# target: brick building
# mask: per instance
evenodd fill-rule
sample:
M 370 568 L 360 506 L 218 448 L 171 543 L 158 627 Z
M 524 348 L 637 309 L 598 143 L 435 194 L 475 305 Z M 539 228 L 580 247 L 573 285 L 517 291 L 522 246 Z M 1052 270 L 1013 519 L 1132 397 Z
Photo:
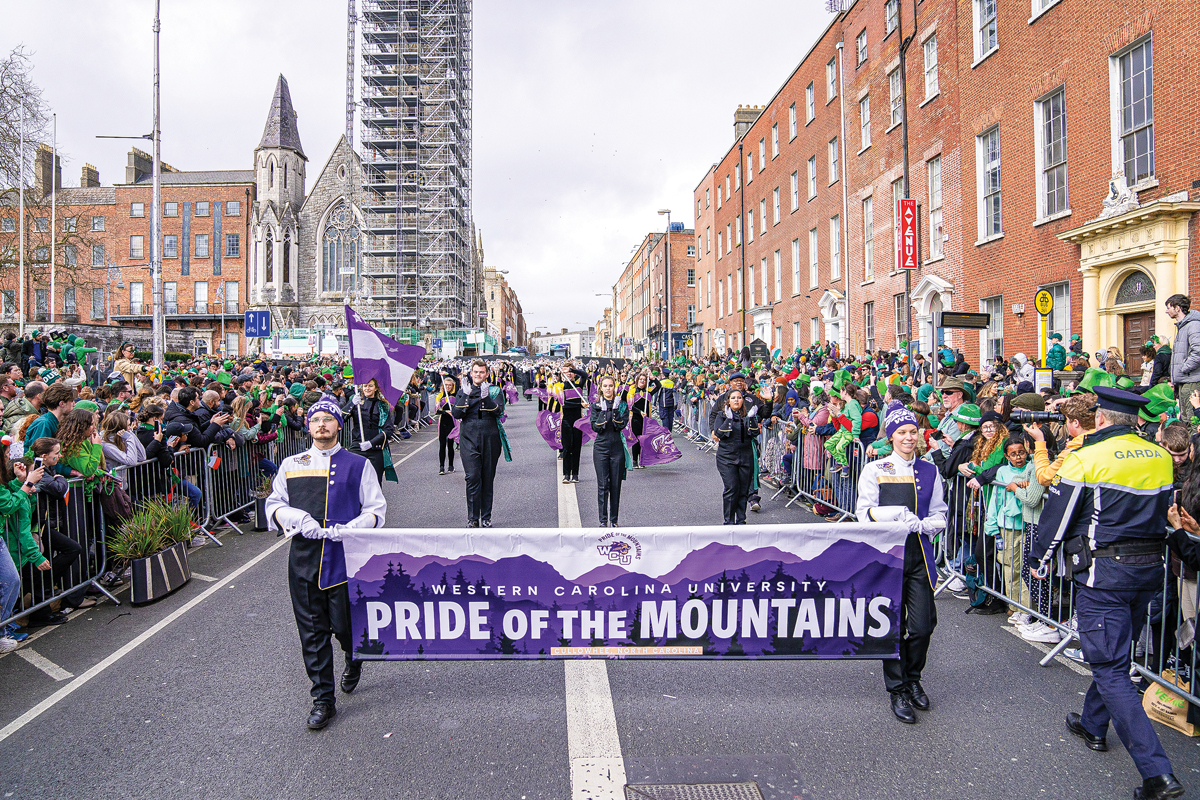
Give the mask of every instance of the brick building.
M 690 338 L 690 325 L 695 315 L 696 250 L 693 230 L 687 229 L 680 223 L 673 223 L 670 235 L 653 231 L 645 236 L 614 286 L 611 327 L 614 355 L 621 357 L 641 357 L 655 352 L 662 353 L 666 345 L 668 328 L 673 336 L 673 352 L 686 352 Z M 668 270 L 668 240 L 670 253 Z
M 920 266 L 908 276 L 913 341 L 928 353 L 941 335 L 975 363 L 999 353 L 1040 352 L 1034 293 L 1044 286 L 1056 297 L 1049 330 L 1081 334 L 1088 350 L 1143 341 L 1151 330 L 1167 330 L 1161 302 L 1172 293 L 1200 290 L 1196 268 L 1194 184 L 1198 171 L 1193 105 L 1186 99 L 1189 53 L 1200 40 L 1200 23 L 1185 0 L 1160 0 L 1130 16 L 1127 6 L 1108 0 L 1087 4 L 1072 0 L 1030 0 L 1031 7 L 971 0 L 859 0 L 835 17 L 769 103 L 736 110 L 733 143 L 695 187 L 696 323 L 691 327 L 706 351 L 738 348 L 756 337 L 786 350 L 832 340 L 849 352 L 897 347 L 906 333 L 905 274 L 896 268 L 895 200 L 905 196 L 903 137 L 908 128 L 908 194 L 920 204 Z M 935 330 L 936 315 L 943 310 L 991 312 L 992 328 L 981 332 Z M 902 81 L 899 59 L 900 34 L 911 38 Z M 1170 45 L 1153 50 L 1155 38 Z
M 504 276 L 508 270 L 500 270 L 494 267 L 486 267 L 483 271 L 483 295 L 486 314 L 485 328 L 499 343 L 501 351 L 517 346 L 528 346 L 522 308 L 516 292 Z

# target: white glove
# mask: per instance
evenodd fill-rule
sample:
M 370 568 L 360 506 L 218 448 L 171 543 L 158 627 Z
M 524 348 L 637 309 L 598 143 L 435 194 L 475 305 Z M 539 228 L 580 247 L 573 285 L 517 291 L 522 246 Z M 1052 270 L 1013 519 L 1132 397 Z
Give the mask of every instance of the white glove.
M 334 542 L 341 541 L 347 526 L 339 524 L 334 525 L 334 526 L 323 529 L 324 538 Z
M 366 440 L 360 441 L 360 450 L 364 452 L 371 450 L 373 446 L 371 442 Z
M 489 396 L 490 388 L 489 384 L 485 381 L 480 384 L 480 389 L 481 397 L 485 398 Z
M 602 398 L 599 402 L 600 409 L 606 412 L 608 409 L 607 401 Z
M 903 514 L 898 520 L 907 525 L 910 532 L 915 533 L 921 532 L 922 526 L 922 520 L 912 511 L 906 507 Z
M 724 411 L 724 416 L 728 419 L 733 419 L 733 412 L 731 408 L 727 406 Z
M 363 400 L 362 396 L 357 392 L 353 395 L 352 402 L 356 406 L 362 404 Z
M 298 533 L 307 539 L 319 539 L 325 537 L 325 529 L 320 527 L 311 515 L 306 514 L 299 527 Z
M 757 406 L 752 406 L 748 414 L 748 417 L 752 417 L 756 416 L 758 408 Z

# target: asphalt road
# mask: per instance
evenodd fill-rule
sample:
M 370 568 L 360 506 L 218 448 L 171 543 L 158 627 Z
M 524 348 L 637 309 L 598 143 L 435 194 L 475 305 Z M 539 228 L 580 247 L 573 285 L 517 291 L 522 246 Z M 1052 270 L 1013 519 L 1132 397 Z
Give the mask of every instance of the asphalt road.
M 189 557 L 197 578 L 170 597 L 147 607 L 101 605 L 35 637 L 19 652 L 0 657 L 0 794 L 5 798 L 257 798 L 340 797 L 560 799 L 572 797 L 563 663 L 552 662 L 369 663 L 358 691 L 339 698 L 338 716 L 324 732 L 311 733 L 303 725 L 310 703 L 286 586 L 286 546 L 272 533 L 225 534 L 223 548 L 204 546 Z M 1113 733 L 1108 754 L 1092 753 L 1063 729 L 1063 715 L 1078 708 L 1089 678 L 1057 662 L 1039 669 L 1040 653 L 1014 636 L 999 619 L 963 615 L 965 603 L 948 596 L 939 600 L 939 621 L 924 682 L 934 705 L 917 726 L 902 726 L 891 717 L 878 662 L 844 661 L 747 662 L 613 661 L 606 664 L 622 758 L 630 783 L 757 781 L 767 798 L 1127 798 L 1140 777 Z M 685 457 L 670 465 L 632 472 L 624 490 L 621 520 L 628 525 L 718 524 L 721 517 L 720 483 L 711 456 L 681 442 Z M 499 464 L 493 520 L 498 527 L 557 526 L 561 486 L 554 457 L 533 428 L 534 403 L 520 403 L 507 424 L 515 461 Z M 460 527 L 467 521 L 461 470 L 439 477 L 435 433 L 427 429 L 392 450 L 404 483 L 387 485 L 389 524 L 406 527 Z M 1179 778 L 1200 792 L 1200 742 L 1158 727 Z M 585 446 L 576 493 L 583 526 L 597 524 L 591 449 Z M 767 502 L 754 522 L 814 522 L 804 509 Z

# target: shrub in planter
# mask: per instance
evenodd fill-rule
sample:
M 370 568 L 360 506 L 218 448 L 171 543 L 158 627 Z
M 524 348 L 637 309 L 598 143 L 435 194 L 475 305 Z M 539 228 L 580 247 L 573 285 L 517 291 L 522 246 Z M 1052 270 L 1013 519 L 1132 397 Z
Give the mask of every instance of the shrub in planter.
M 189 508 L 176 506 L 161 499 L 151 499 L 140 504 L 115 534 L 107 539 L 109 551 L 113 558 L 129 563 L 132 571 L 131 600 L 134 604 L 146 603 L 163 597 L 186 583 L 191 576 L 187 558 L 186 542 L 191 536 L 191 513 Z
M 263 476 L 261 485 L 255 496 L 255 522 L 253 530 L 258 531 L 266 531 L 269 527 L 269 521 L 266 514 L 266 501 L 270 494 L 272 486 L 272 479 L 267 476 Z

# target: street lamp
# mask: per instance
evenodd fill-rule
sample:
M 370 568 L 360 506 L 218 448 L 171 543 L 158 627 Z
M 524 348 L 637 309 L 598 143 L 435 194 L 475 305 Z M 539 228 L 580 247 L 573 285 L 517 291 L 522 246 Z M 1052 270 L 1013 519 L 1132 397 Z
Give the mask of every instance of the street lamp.
M 667 216 L 666 251 L 666 280 L 667 288 L 666 315 L 667 319 L 666 330 L 666 355 L 669 360 L 672 355 L 671 318 L 671 294 L 673 288 L 671 282 L 671 232 L 670 209 L 659 209 L 657 214 Z

